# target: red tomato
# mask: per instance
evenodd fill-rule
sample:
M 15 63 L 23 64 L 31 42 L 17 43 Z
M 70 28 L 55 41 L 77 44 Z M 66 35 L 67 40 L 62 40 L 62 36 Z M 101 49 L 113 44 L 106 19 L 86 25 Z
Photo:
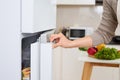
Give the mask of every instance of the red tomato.
M 89 55 L 93 55 L 97 52 L 97 48 L 93 47 L 92 47 L 87 50 L 87 51 Z

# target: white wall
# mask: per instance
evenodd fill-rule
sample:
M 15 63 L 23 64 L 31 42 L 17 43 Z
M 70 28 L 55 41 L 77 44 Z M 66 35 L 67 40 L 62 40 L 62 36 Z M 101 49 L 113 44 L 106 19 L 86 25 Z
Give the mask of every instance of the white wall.
M 120 26 L 118 26 L 115 32 L 116 35 L 120 35 Z
M 0 80 L 21 80 L 21 44 L 20 23 L 20 0 L 0 0 Z
M 98 27 L 102 16 L 103 8 L 102 6 L 58 6 L 57 9 L 57 25 L 58 29 L 63 27 L 78 26 L 84 26 L 93 27 L 95 29 Z M 117 34 L 115 35 L 120 35 L 120 27 L 118 27 L 115 33 Z
M 80 26 L 90 26 L 95 28 L 98 27 L 100 20 L 102 12 L 102 7 L 88 6 L 58 6 L 57 11 L 57 26 L 59 27 L 63 27 L 64 25 L 64 27 L 77 26 L 75 25 Z

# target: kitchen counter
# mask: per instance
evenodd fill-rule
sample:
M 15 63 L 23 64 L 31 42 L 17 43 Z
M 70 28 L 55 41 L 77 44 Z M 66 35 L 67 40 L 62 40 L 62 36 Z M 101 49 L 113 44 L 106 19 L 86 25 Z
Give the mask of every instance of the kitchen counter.
M 89 62 L 102 63 L 107 63 L 116 64 L 120 64 L 120 59 L 112 60 L 102 60 L 91 57 L 87 55 L 86 56 L 87 52 L 86 51 L 86 55 L 84 52 L 84 55 L 81 55 L 78 60 L 81 61 L 85 62 Z
M 98 63 L 96 62 L 103 63 L 110 63 L 113 64 L 111 63 L 116 64 L 120 64 L 120 59 L 112 60 L 102 60 L 98 59 L 88 56 L 87 52 L 81 51 L 81 54 L 79 55 L 81 55 L 78 60 L 80 61 L 89 62 L 94 62 Z M 113 48 L 111 47 L 118 49 L 120 49 L 120 45 L 108 45 L 105 47 L 110 47 Z

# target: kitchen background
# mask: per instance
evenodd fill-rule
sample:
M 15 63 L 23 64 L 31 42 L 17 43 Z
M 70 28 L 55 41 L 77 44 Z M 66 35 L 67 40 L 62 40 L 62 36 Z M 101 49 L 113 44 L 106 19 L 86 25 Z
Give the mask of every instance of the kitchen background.
M 0 80 L 22 80 L 22 78 L 26 80 L 26 78 L 32 80 L 81 80 L 81 76 L 83 68 L 84 63 L 79 61 L 78 59 L 80 55 L 81 51 L 77 49 L 79 48 L 69 48 L 65 49 L 60 47 L 53 49 L 53 55 L 52 52 L 52 48 L 51 43 L 48 42 L 47 37 L 48 39 L 48 34 L 50 35 L 48 31 L 57 27 L 58 32 L 59 31 L 64 27 L 71 27 L 77 26 L 82 27 L 80 26 L 90 27 L 96 29 L 99 24 L 101 18 L 102 10 L 102 5 L 96 6 L 95 1 L 101 1 L 101 0 L 0 0 L 0 36 L 1 36 L 0 41 L 0 47 L 2 48 L 0 51 L 1 56 L 0 57 L 0 64 L 1 62 L 0 71 Z M 119 80 L 118 77 L 118 71 L 120 70 L 113 68 L 99 67 L 95 67 L 92 73 L 92 77 L 91 80 Z M 29 77 L 28 73 L 27 76 L 20 73 L 23 71 L 24 64 L 25 63 L 21 64 L 25 53 L 27 53 L 30 55 L 28 60 L 30 64 L 31 73 Z M 52 70 L 52 58 L 53 60 L 53 79 L 51 78 Z M 116 30 L 116 34 L 119 34 L 120 29 Z M 57 16 L 56 13 L 56 1 L 57 1 Z M 57 26 L 56 23 L 56 16 L 57 18 Z
M 58 5 L 57 8 L 57 29 L 58 31 L 62 29 L 64 27 L 73 27 L 77 26 L 82 27 L 80 26 L 90 27 L 94 29 L 95 30 L 99 25 L 102 15 L 103 10 L 103 6 L 101 5 Z M 80 53 L 76 52 L 76 49 L 66 49 L 58 47 L 59 48 L 54 49 L 53 61 L 54 65 L 53 66 L 54 70 L 53 75 L 54 80 L 81 80 L 81 77 L 83 65 L 84 63 L 78 62 L 79 54 Z M 92 73 L 93 74 L 91 80 L 118 80 L 118 75 L 115 73 L 118 73 L 118 69 L 113 68 L 109 68 L 103 67 L 104 68 L 96 67 L 95 67 Z M 115 33 L 116 35 L 120 35 L 120 28 L 119 26 Z M 104 70 L 104 74 L 103 72 Z
M 57 25 L 58 29 L 65 27 L 75 27 L 75 26 L 79 27 L 77 26 L 82 27 L 82 26 L 85 27 L 83 26 L 87 27 L 91 27 L 95 30 L 99 25 L 102 15 L 103 9 L 102 5 L 97 6 L 96 4 L 96 6 L 90 5 L 92 6 L 88 5 L 84 6 L 83 4 L 83 6 L 77 5 L 58 5 L 57 8 Z M 116 35 L 119 35 L 120 33 L 120 27 L 118 27 L 118 29 L 116 31 Z

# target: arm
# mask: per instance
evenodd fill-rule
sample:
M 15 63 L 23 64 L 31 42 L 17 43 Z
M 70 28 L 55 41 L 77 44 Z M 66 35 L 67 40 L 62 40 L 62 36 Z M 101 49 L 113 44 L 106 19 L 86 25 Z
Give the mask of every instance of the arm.
M 91 47 L 92 45 L 92 41 L 91 37 L 87 36 L 86 37 L 77 39 L 73 41 L 69 40 L 61 33 L 57 34 L 55 34 L 51 35 L 50 40 L 51 42 L 55 41 L 55 44 L 53 44 L 53 48 L 55 48 L 59 46 L 66 48 L 80 47 Z
M 112 2 L 113 1 L 115 0 L 102 0 L 104 1 L 103 4 L 103 10 L 104 8 L 103 12 L 102 19 L 100 24 L 97 30 L 91 35 L 93 46 L 97 45 L 101 43 L 109 43 L 114 35 L 114 33 L 118 24 L 116 14 L 114 11 L 112 5 L 113 7 Z

